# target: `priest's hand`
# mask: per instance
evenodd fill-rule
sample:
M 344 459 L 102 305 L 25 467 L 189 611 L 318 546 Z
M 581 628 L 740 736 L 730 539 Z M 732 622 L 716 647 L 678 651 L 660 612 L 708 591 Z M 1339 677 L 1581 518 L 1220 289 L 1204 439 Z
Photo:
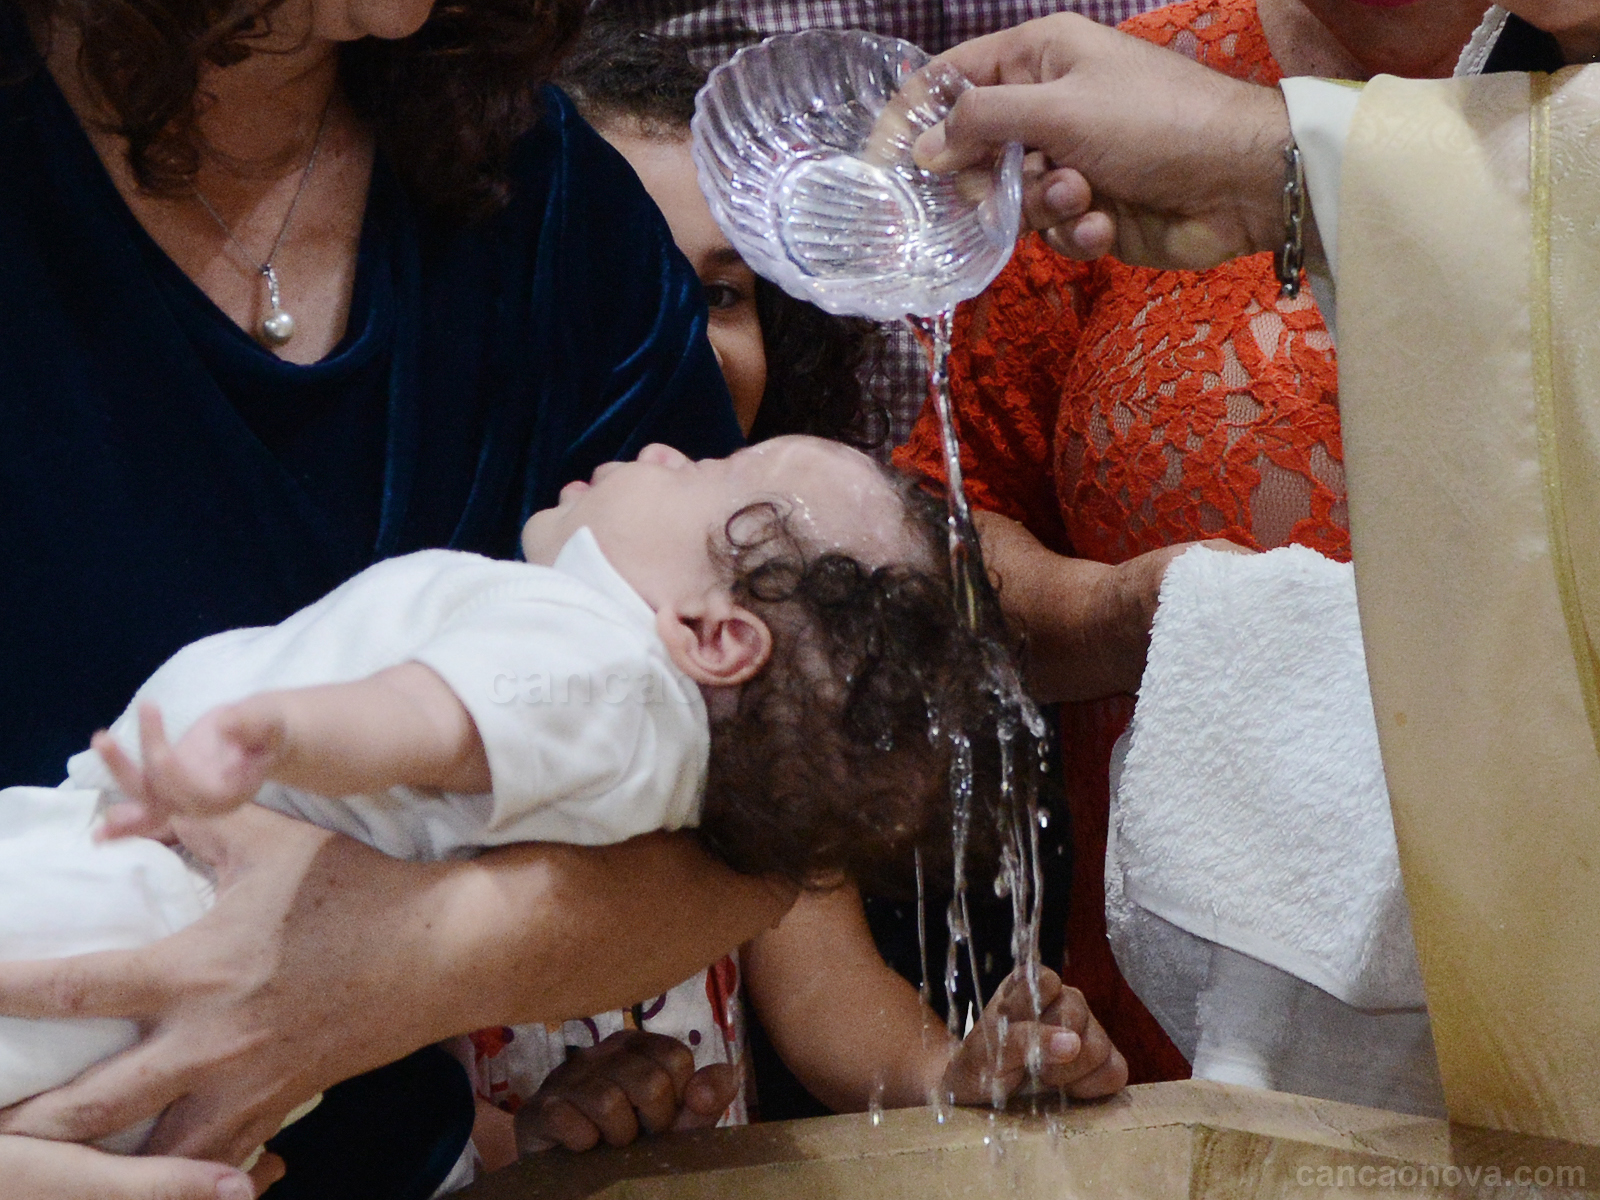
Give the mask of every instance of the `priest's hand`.
M 1275 248 L 1282 237 L 1283 147 L 1291 140 L 1286 107 L 1278 90 L 1232 80 L 1175 53 L 1071 14 L 1057 14 L 964 43 L 941 56 L 979 86 L 961 96 L 945 122 L 924 134 L 914 149 L 918 164 L 933 171 L 959 171 L 990 162 L 1002 145 L 1015 140 L 1043 155 L 1026 179 L 1026 217 L 1060 253 L 1086 260 L 1109 253 L 1133 265 L 1202 270 L 1239 255 Z

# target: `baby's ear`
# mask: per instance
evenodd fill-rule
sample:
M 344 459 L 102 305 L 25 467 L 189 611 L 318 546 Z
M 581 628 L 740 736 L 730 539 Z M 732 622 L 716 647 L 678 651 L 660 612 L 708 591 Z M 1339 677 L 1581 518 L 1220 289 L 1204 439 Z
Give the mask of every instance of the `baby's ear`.
M 736 687 L 750 680 L 768 663 L 772 652 L 772 634 L 766 622 L 749 610 L 735 604 L 725 592 L 709 596 L 691 607 L 663 607 L 657 611 L 657 629 L 674 663 L 696 682 L 709 687 Z

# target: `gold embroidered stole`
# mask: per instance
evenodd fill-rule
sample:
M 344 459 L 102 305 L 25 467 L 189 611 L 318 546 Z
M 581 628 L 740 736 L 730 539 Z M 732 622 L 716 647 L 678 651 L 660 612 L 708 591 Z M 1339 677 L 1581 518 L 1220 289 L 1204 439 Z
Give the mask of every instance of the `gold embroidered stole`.
M 1340 390 L 1356 577 L 1381 743 L 1446 1097 L 1454 1120 L 1600 1144 L 1600 699 L 1595 644 L 1600 635 L 1600 133 L 1600 68 L 1572 68 L 1553 77 L 1509 75 L 1442 81 L 1373 80 L 1363 91 L 1345 156 L 1339 231 Z

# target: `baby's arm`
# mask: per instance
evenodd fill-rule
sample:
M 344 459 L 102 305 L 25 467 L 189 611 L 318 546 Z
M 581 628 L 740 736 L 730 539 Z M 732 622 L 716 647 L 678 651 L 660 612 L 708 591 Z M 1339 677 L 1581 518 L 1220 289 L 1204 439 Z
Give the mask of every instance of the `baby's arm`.
M 140 706 L 141 764 L 133 761 L 106 731 L 96 734 L 92 742 L 127 799 L 108 810 L 104 837 L 160 831 L 171 816 L 204 816 L 228 812 L 251 800 L 267 780 L 323 795 L 340 796 L 379 792 L 396 785 L 478 794 L 492 789 L 487 757 L 474 722 L 457 696 L 431 668 L 408 662 L 354 682 L 265 692 L 205 713 L 175 744 L 168 743 L 159 711 L 153 703 Z
M 1015 1092 L 1026 1079 L 1026 1058 L 1032 1045 L 1039 1047 L 1041 1085 L 1081 1098 L 1110 1094 L 1125 1084 L 1127 1067 L 1075 989 L 1064 987 L 1054 972 L 1039 968 L 1042 1015 L 1035 1025 L 1025 983 L 1018 973 L 1006 979 L 965 1041 L 952 1037 L 935 1015 L 921 1003 L 914 988 L 884 963 L 872 941 L 858 893 L 848 886 L 829 893 L 804 894 L 781 923 L 748 945 L 743 953 L 748 994 L 776 1049 L 806 1089 L 835 1111 L 862 1111 L 876 1098 L 885 1107 L 918 1106 L 934 1095 L 959 1104 L 987 1103 Z
M 915 989 L 885 963 L 872 940 L 858 891 L 847 885 L 831 892 L 804 893 L 781 922 L 745 947 L 741 954 L 748 996 L 783 1062 L 815 1097 L 835 1112 L 866 1111 L 875 1092 L 885 1108 L 921 1105 L 942 1076 L 956 1044 L 936 1015 L 922 1005 Z

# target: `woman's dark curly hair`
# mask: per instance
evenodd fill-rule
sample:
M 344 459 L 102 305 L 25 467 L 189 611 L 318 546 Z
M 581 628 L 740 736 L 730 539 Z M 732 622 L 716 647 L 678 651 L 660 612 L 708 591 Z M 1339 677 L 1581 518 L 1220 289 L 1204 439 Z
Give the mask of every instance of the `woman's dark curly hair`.
M 909 561 L 873 568 L 841 552 L 806 546 L 777 503 L 756 503 L 735 514 L 711 548 L 728 573 L 736 600 L 764 618 L 773 632 L 772 659 L 760 674 L 742 687 L 736 712 L 712 723 L 709 771 L 699 835 L 708 848 L 740 872 L 779 874 L 806 887 L 821 887 L 846 876 L 878 889 L 900 890 L 911 875 L 912 851 L 920 848 L 932 867 L 948 861 L 951 847 L 951 734 L 965 734 L 977 752 L 979 811 L 996 809 L 995 729 L 1002 716 L 994 685 L 1012 642 L 995 606 L 984 616 L 988 626 L 973 631 L 955 611 L 945 542 L 945 501 L 889 468 L 882 468 L 899 498 L 916 552 Z M 975 858 L 993 854 L 992 821 L 973 822 Z
M 756 279 L 756 305 L 767 356 L 767 383 L 749 440 L 758 441 L 785 434 L 807 434 L 841 441 L 865 449 L 879 445 L 888 434 L 887 412 L 869 399 L 861 381 L 882 346 L 881 336 L 872 322 L 834 316 L 791 296 L 765 279 Z M 629 123 L 647 137 L 676 141 L 687 137 L 697 95 L 707 73 L 691 61 L 685 43 L 620 22 L 601 19 L 589 24 L 565 60 L 556 79 L 591 123 L 601 129 Z
M 538 91 L 581 26 L 585 0 L 440 0 L 419 32 L 401 40 L 362 39 L 342 47 L 341 78 L 347 97 L 366 120 L 413 197 L 428 209 L 461 219 L 483 215 L 502 205 L 508 197 L 505 169 L 513 142 L 538 119 Z M 205 148 L 196 121 L 205 102 L 200 79 L 204 67 L 233 65 L 257 51 L 282 0 L 0 0 L 16 4 L 36 29 L 59 21 L 82 35 L 79 63 L 86 84 L 110 113 L 109 130 L 126 140 L 128 161 L 141 188 L 161 196 L 188 192 Z

